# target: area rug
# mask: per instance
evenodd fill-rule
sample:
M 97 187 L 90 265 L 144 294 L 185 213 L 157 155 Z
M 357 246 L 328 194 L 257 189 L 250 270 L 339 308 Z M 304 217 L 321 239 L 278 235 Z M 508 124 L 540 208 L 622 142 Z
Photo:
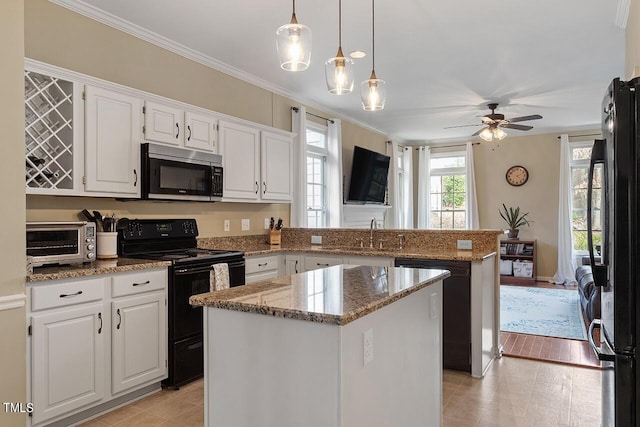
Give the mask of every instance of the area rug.
M 501 330 L 520 333 L 573 339 L 586 340 L 586 332 L 581 315 L 578 290 L 572 290 L 510 286 L 501 285 L 500 290 L 500 322 Z

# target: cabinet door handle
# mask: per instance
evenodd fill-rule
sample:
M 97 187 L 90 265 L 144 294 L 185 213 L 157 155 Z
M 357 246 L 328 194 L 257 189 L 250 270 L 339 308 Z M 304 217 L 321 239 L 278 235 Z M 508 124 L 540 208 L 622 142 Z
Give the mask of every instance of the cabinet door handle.
M 119 330 L 121 325 L 122 319 L 120 311 L 120 309 L 117 309 L 116 315 L 117 314 L 119 319 L 118 322 L 116 329 L 118 329 Z
M 256 189 L 255 193 L 258 194 L 259 190 L 259 185 L 257 181 L 255 183 Z
M 264 182 L 263 180 L 263 194 L 266 194 L 266 188 L 267 190 L 266 184 L 265 180 Z
M 139 283 L 133 283 L 132 286 L 141 286 L 149 284 L 150 282 L 148 279 L 147 281 Z
M 101 334 L 102 329 L 103 325 L 102 316 L 101 312 L 98 313 L 98 318 L 100 321 L 100 325 L 98 330 L 98 334 Z
M 191 129 L 189 124 L 187 127 L 187 129 L 189 133 L 187 139 L 187 141 L 190 141 L 191 137 Z
M 330 265 L 328 264 L 316 263 L 318 267 L 319 266 L 327 267 Z
M 263 267 L 268 265 L 268 262 L 264 263 L 258 263 L 258 267 Z
M 298 260 L 296 260 L 295 263 L 295 273 L 298 273 Z
M 137 171 L 135 168 L 133 171 L 135 179 L 134 182 L 134 187 L 138 186 L 137 185 L 137 182 L 138 178 Z
M 78 292 L 71 294 L 60 294 L 59 297 L 61 298 L 65 298 L 77 296 L 82 294 L 84 292 L 82 291 L 78 291 Z
M 180 124 L 176 123 L 177 132 L 176 135 L 176 139 L 178 139 L 180 131 L 179 126 L 179 125 Z

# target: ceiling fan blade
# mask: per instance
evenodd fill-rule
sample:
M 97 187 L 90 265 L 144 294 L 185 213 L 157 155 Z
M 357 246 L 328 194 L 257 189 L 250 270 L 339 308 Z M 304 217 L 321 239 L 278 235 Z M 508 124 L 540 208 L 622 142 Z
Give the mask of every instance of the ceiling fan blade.
M 443 129 L 459 128 L 462 127 L 479 126 L 483 126 L 483 124 L 468 124 L 466 125 L 461 125 L 445 127 Z
M 509 123 L 507 124 L 501 125 L 501 127 L 506 128 L 524 131 L 527 131 L 533 128 L 533 126 L 523 125 L 513 124 Z
M 544 118 L 540 115 L 536 114 L 534 115 L 524 116 L 508 119 L 511 123 L 524 121 L 541 119 Z
M 484 130 L 488 128 L 489 127 L 485 127 L 485 128 L 479 130 L 472 135 L 473 136 L 477 136 Z

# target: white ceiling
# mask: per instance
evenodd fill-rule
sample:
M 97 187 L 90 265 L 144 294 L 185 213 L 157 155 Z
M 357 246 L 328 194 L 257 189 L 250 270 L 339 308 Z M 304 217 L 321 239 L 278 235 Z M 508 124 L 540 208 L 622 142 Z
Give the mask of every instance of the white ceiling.
M 290 20 L 291 0 L 83 0 L 51 0 L 95 16 L 103 11 L 134 24 L 135 31 L 145 37 L 160 38 L 164 44 L 174 42 L 190 49 L 192 56 L 301 102 L 377 130 L 400 141 L 435 141 L 463 139 L 481 128 L 442 129 L 448 126 L 480 123 L 480 116 L 488 113 L 487 102 L 500 102 L 499 112 L 511 117 L 541 113 L 543 120 L 520 123 L 535 126 L 528 134 L 599 126 L 601 99 L 610 80 L 624 73 L 624 30 L 616 25 L 616 16 L 627 1 L 585 0 L 454 0 L 450 1 L 404 0 L 377 0 L 376 5 L 376 74 L 387 82 L 388 94 L 385 110 L 378 112 L 366 112 L 361 109 L 359 90 L 344 96 L 328 95 L 325 84 L 324 62 L 336 54 L 338 43 L 338 1 L 297 0 L 296 7 L 298 21 L 310 27 L 313 34 L 312 64 L 306 72 L 292 73 L 279 69 L 275 45 L 275 30 Z M 345 53 L 358 49 L 370 53 L 365 59 L 355 60 L 356 90 L 371 72 L 371 2 L 367 0 L 344 0 L 343 5 L 343 28 L 342 43 Z M 507 130 L 510 135 L 525 135 L 521 131 Z

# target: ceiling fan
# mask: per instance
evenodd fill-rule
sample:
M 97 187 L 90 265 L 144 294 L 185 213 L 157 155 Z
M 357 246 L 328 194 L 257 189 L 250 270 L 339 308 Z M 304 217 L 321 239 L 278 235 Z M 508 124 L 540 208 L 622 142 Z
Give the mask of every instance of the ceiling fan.
M 463 125 L 447 127 L 444 129 L 471 126 L 485 126 L 484 128 L 476 132 L 471 136 L 479 136 L 486 141 L 491 141 L 495 138 L 501 140 L 508 135 L 502 128 L 508 128 L 523 131 L 527 131 L 533 128 L 533 126 L 516 124 L 513 123 L 532 120 L 542 119 L 542 116 L 537 114 L 506 119 L 504 115 L 494 111 L 498 108 L 499 103 L 490 103 L 486 106 L 491 110 L 491 113 L 482 116 L 482 123 L 480 124 Z

